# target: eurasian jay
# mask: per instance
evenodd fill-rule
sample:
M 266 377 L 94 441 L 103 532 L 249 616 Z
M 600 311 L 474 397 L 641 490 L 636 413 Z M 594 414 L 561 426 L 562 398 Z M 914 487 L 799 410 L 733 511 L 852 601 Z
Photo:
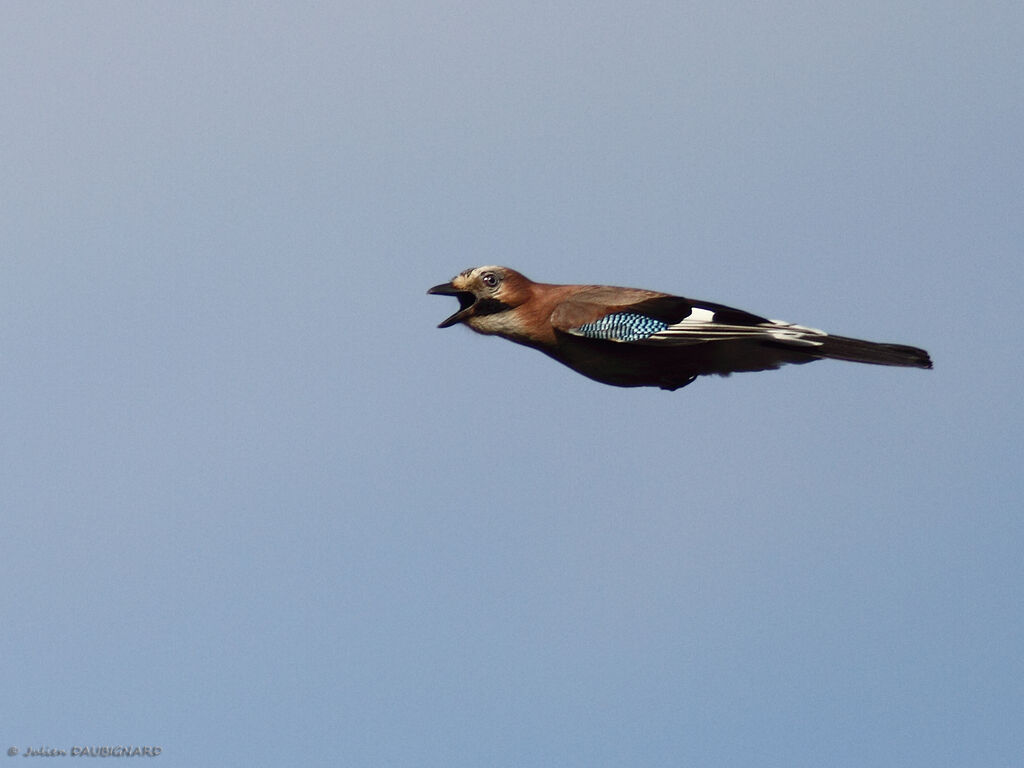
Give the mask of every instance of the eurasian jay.
M 832 335 L 816 329 L 772 320 L 722 305 L 647 290 L 593 285 L 563 285 L 536 283 L 506 266 L 483 266 L 465 270 L 449 282 L 429 288 L 428 293 L 455 296 L 461 308 L 438 325 L 442 329 L 462 322 L 480 334 L 496 335 L 540 351 L 593 380 L 620 387 L 655 386 L 674 391 L 702 375 L 774 369 L 788 363 L 801 364 L 827 358 L 883 365 L 929 368 L 933 366 L 927 351 L 909 346 L 872 342 Z

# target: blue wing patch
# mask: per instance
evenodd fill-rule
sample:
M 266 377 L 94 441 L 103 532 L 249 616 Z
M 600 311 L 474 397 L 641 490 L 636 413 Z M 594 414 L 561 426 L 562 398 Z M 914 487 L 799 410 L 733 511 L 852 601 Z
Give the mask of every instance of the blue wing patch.
M 632 312 L 620 312 L 610 314 L 596 321 L 579 326 L 572 332 L 585 337 L 590 338 L 629 342 L 642 340 L 653 334 L 665 330 L 669 324 L 641 314 Z

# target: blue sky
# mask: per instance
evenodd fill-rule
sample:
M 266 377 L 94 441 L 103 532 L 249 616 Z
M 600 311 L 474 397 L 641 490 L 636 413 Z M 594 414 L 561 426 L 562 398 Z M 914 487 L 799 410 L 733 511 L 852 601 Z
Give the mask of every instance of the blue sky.
M 0 10 L 0 232 L 0 508 L 3 520 L 0 746 L 161 745 L 161 765 L 312 764 L 367 766 L 993 766 L 1018 764 L 1024 755 L 1024 603 L 1020 295 L 1024 233 L 1024 8 L 1013 2 L 485 3 L 5 3 Z M 671 291 L 849 335 L 927 347 L 933 372 L 829 363 L 701 381 L 675 393 L 602 387 L 525 348 L 436 325 L 455 304 L 424 292 L 468 266 L 498 263 L 543 281 L 608 283 Z

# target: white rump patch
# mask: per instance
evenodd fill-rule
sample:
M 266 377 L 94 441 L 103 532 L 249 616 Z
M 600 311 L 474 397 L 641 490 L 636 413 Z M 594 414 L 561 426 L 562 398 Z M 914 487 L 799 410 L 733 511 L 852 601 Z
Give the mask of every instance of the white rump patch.
M 821 346 L 823 342 L 809 337 L 818 336 L 828 336 L 826 332 L 818 329 L 792 324 L 777 320 L 770 320 L 771 326 L 767 326 L 768 333 L 777 340 L 795 344 L 811 346 Z

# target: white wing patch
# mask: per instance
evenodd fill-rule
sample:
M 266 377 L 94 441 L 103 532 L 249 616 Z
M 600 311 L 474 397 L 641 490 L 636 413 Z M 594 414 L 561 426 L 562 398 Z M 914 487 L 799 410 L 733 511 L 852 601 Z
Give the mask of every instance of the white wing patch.
M 694 306 L 691 310 L 691 314 L 681 322 L 702 323 L 709 323 L 714 321 L 714 312 L 707 309 Z
M 800 346 L 821 346 L 823 342 L 813 337 L 823 337 L 828 335 L 821 330 L 774 320 L 756 325 L 735 325 L 714 322 L 715 314 L 712 310 L 694 306 L 689 315 L 681 321 L 648 336 L 644 341 L 681 344 L 731 340 L 773 340 Z

